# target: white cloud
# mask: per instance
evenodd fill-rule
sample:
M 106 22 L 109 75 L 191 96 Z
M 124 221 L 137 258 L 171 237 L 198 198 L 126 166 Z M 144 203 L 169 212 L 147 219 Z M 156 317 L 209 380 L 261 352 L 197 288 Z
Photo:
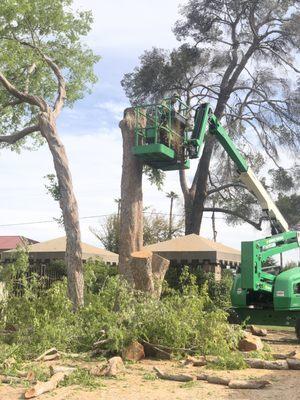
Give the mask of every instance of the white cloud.
M 87 39 L 94 49 L 109 48 L 123 48 L 123 51 L 138 47 L 143 49 L 150 46 L 172 47 L 176 42 L 171 29 L 178 17 L 178 6 L 184 2 L 180 0 L 150 0 L 115 0 L 111 1 L 101 0 L 75 0 L 74 4 L 75 8 L 82 9 L 89 9 L 93 11 L 94 19 L 94 24 L 92 32 Z
M 127 103 L 111 101 L 106 101 L 96 105 L 95 107 L 101 110 L 108 112 L 112 115 L 115 120 L 120 121 L 121 119 L 125 108 L 129 106 L 129 104 Z

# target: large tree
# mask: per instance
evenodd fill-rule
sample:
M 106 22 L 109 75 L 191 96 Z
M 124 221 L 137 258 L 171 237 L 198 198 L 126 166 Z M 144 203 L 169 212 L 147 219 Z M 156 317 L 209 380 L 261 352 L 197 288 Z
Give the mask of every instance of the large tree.
M 66 256 L 69 296 L 73 303 L 75 309 L 83 304 L 83 273 L 82 268 L 80 231 L 77 202 L 74 194 L 71 174 L 65 149 L 57 130 L 56 121 L 65 105 L 70 106 L 77 100 L 82 98 L 96 80 L 92 67 L 98 59 L 80 40 L 90 31 L 92 20 L 91 13 L 83 11 L 75 13 L 72 8 L 72 0 L 17 0 L 1 0 L 0 8 L 0 147 L 5 148 L 18 149 L 46 142 L 52 155 L 58 181 L 59 199 L 67 240 Z
M 157 101 L 176 92 L 193 108 L 199 102 L 211 102 L 215 115 L 226 124 L 230 134 L 257 173 L 270 160 L 279 168 L 279 154 L 286 149 L 294 153 L 299 149 L 300 133 L 299 94 L 295 85 L 300 73 L 297 63 L 297 54 L 300 42 L 300 2 L 296 0 L 190 0 L 181 9 L 182 19 L 177 22 L 174 28 L 175 35 L 182 44 L 171 52 L 156 48 L 145 52 L 141 57 L 141 64 L 131 73 L 125 75 L 122 83 L 127 95 L 133 104 L 150 101 Z M 180 181 L 185 203 L 186 233 L 199 233 L 204 211 L 224 212 L 232 221 L 243 220 L 260 229 L 261 225 L 260 210 L 255 199 L 239 181 L 234 167 L 216 141 L 214 137 L 207 137 L 193 181 L 189 184 L 184 170 L 180 172 Z

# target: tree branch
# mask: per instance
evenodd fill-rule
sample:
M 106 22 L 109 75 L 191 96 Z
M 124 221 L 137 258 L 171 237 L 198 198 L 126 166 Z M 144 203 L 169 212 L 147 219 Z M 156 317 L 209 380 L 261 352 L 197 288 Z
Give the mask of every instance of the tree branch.
M 57 64 L 47 56 L 43 54 L 43 57 L 54 73 L 57 79 L 58 85 L 58 95 L 55 101 L 54 108 L 54 113 L 56 117 L 60 112 L 63 107 L 66 97 L 66 87 L 64 78 Z
M 26 93 L 20 91 L 3 75 L 0 71 L 0 82 L 5 89 L 12 95 L 16 98 L 23 102 L 39 107 L 42 111 L 46 111 L 47 106 L 44 100 L 40 98 L 37 96 L 30 95 Z
M 40 48 L 33 44 L 23 41 L 19 40 L 15 38 L 21 45 L 27 46 L 37 51 L 40 55 L 46 62 L 52 70 L 54 73 L 57 79 L 58 87 L 58 94 L 54 104 L 53 110 L 55 116 L 58 116 L 64 104 L 64 100 L 66 99 L 66 87 L 64 78 L 57 64 L 48 56 L 43 53 L 40 49 Z
M 262 218 L 257 222 L 251 220 L 243 215 L 239 213 L 228 209 L 216 208 L 208 208 L 206 207 L 202 210 L 205 212 L 218 212 L 226 214 L 232 215 L 240 219 L 241 219 L 254 227 L 258 230 L 262 231 L 261 223 L 262 225 Z
M 189 189 L 187 183 L 186 177 L 185 170 L 179 170 L 180 183 L 182 191 L 184 196 L 188 195 Z
M 208 196 L 215 193 L 219 192 L 223 190 L 231 187 L 235 187 L 246 188 L 246 186 L 240 183 L 236 183 L 232 182 L 231 183 L 225 184 L 219 187 L 217 187 L 208 191 L 207 192 L 207 196 Z
M 15 143 L 19 140 L 22 139 L 28 135 L 35 132 L 40 131 L 40 129 L 39 125 L 32 125 L 34 126 L 27 127 L 20 131 L 10 135 L 0 136 L 0 143 L 14 144 Z

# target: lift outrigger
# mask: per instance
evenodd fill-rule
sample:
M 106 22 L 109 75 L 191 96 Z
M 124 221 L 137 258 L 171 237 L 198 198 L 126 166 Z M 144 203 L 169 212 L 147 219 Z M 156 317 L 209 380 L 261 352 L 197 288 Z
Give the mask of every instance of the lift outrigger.
M 277 276 L 264 271 L 264 265 L 269 257 L 300 247 L 300 237 L 298 232 L 289 230 L 288 224 L 279 210 L 242 155 L 237 149 L 226 130 L 214 114 L 209 103 L 199 105 L 195 113 L 193 130 L 188 124 L 188 107 L 177 98 L 165 99 L 161 104 L 136 107 L 135 145 L 132 152 L 147 164 L 155 168 L 165 170 L 176 170 L 189 168 L 189 160 L 199 157 L 200 150 L 207 134 L 214 135 L 236 166 L 240 179 L 257 199 L 263 210 L 264 219 L 270 222 L 272 236 L 254 241 L 242 242 L 241 251 L 241 263 L 240 270 L 235 277 L 231 293 L 232 308 L 241 321 L 248 319 L 250 323 L 257 323 L 265 325 L 280 325 L 295 326 L 297 335 L 300 340 L 300 267 L 280 272 Z

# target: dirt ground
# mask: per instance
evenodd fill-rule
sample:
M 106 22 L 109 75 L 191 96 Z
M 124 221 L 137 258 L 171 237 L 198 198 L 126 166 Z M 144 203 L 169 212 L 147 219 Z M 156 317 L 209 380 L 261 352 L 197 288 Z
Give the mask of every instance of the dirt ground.
M 258 379 L 271 381 L 271 386 L 261 390 L 236 390 L 223 386 L 211 384 L 204 381 L 199 381 L 183 383 L 153 379 L 153 366 L 157 366 L 165 372 L 184 373 L 196 375 L 203 371 L 204 367 L 182 367 L 178 361 L 167 361 L 143 360 L 142 362 L 127 365 L 125 377 L 115 379 L 103 378 L 103 388 L 94 390 L 84 389 L 77 386 L 61 387 L 50 393 L 37 397 L 42 400 L 116 400 L 175 400 L 208 399 L 260 400 L 264 399 L 280 400 L 284 398 L 294 400 L 300 399 L 299 383 L 300 379 L 300 371 L 272 371 L 248 369 L 239 371 L 212 371 L 212 373 L 233 378 Z M 300 347 L 295 338 L 294 332 L 280 331 L 271 331 L 266 339 L 273 352 L 287 353 L 293 350 L 300 351 Z M 24 387 L 20 386 L 13 387 L 3 384 L 0 388 L 0 400 L 16 400 L 23 399 Z

